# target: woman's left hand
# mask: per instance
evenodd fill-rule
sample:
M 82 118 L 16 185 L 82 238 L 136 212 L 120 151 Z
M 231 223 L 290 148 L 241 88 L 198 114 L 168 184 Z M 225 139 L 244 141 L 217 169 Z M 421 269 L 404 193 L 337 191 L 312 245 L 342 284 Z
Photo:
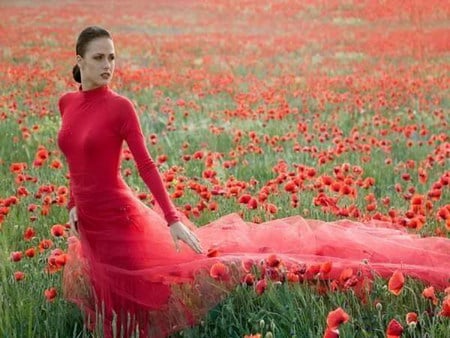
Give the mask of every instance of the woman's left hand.
M 197 253 L 202 253 L 203 250 L 198 239 L 193 232 L 188 229 L 183 223 L 178 221 L 170 225 L 170 232 L 174 241 L 177 252 L 180 251 L 178 241 L 180 240 L 186 243 L 191 249 Z

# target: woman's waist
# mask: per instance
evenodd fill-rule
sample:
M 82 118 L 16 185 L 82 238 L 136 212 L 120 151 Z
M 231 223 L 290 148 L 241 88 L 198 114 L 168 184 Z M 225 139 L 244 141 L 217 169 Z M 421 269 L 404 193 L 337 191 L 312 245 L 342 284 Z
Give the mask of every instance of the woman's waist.
M 115 201 L 126 200 L 134 197 L 134 195 L 130 188 L 121 180 L 118 180 L 114 182 L 93 182 L 82 184 L 76 180 L 72 181 L 71 189 L 72 193 L 77 204 L 85 202 L 92 203 L 110 203 Z

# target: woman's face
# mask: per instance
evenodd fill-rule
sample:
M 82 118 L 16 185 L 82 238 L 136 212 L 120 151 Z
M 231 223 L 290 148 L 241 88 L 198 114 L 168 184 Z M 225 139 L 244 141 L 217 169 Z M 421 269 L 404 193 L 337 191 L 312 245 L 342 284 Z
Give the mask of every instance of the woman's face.
M 104 37 L 95 39 L 88 43 L 84 57 L 77 55 L 77 63 L 80 69 L 83 90 L 93 89 L 101 86 L 109 84 L 113 76 L 115 65 L 115 54 L 114 45 L 112 39 Z

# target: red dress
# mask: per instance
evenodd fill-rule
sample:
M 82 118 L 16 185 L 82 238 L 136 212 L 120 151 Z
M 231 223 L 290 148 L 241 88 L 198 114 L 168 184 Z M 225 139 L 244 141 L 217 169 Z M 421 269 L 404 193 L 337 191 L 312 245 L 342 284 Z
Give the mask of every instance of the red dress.
M 333 222 L 307 220 L 299 216 L 269 221 L 258 225 L 246 222 L 233 213 L 195 230 L 204 249 L 214 248 L 215 254 L 195 254 L 186 245 L 178 254 L 175 249 L 167 224 L 180 219 L 166 192 L 157 169 L 147 150 L 137 115 L 130 101 L 105 87 L 65 94 L 59 101 L 62 123 L 58 136 L 58 144 L 65 155 L 69 166 L 72 197 L 68 207 L 77 206 L 80 239 L 70 238 L 69 259 L 64 272 L 63 288 L 68 299 L 77 303 L 85 314 L 87 325 L 102 324 L 104 335 L 110 337 L 118 334 L 119 330 L 129 336 L 137 327 L 142 336 L 162 337 L 195 323 L 248 273 L 248 261 L 257 264 L 274 253 L 283 263 L 284 268 L 304 277 L 316 263 L 332 262 L 332 270 L 326 274 L 326 278 L 335 278 L 347 267 L 375 272 L 387 278 L 395 269 L 438 286 L 446 287 L 450 276 L 450 241 L 445 238 L 420 238 L 376 221 L 365 224 L 345 220 Z M 120 175 L 120 158 L 123 141 L 127 142 L 135 160 L 140 174 L 161 208 L 162 212 L 155 212 L 137 199 Z M 226 263 L 225 268 L 216 262 Z

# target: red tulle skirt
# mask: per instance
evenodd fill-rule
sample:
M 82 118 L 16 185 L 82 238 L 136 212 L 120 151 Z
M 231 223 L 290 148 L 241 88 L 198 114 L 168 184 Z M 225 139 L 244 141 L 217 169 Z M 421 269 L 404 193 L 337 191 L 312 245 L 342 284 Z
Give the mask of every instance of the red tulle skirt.
M 181 252 L 177 252 L 165 221 L 158 213 L 150 209 L 126 191 L 120 198 L 110 199 L 106 197 L 95 200 L 90 196 L 85 199 L 78 195 L 77 204 L 80 238 L 71 237 L 69 241 L 68 260 L 64 271 L 63 290 L 66 298 L 78 304 L 85 316 L 87 325 L 92 329 L 100 327 L 105 337 L 126 337 L 137 331 L 144 337 L 164 337 L 172 333 L 195 324 L 213 307 L 219 303 L 250 272 L 261 267 L 261 261 L 275 279 L 284 279 L 288 272 L 304 279 L 310 273 L 323 275 L 331 280 L 339 277 L 344 269 L 351 268 L 355 271 L 361 270 L 384 277 L 389 277 L 395 269 L 438 287 L 448 287 L 450 275 L 450 240 L 445 238 L 422 238 L 410 234 L 387 223 L 373 221 L 364 224 L 347 220 L 328 222 L 309 220 L 296 216 L 254 224 L 243 221 L 236 213 L 224 216 L 207 225 L 195 230 L 207 254 L 196 254 L 183 243 Z M 327 269 L 321 270 L 322 263 L 331 263 Z

